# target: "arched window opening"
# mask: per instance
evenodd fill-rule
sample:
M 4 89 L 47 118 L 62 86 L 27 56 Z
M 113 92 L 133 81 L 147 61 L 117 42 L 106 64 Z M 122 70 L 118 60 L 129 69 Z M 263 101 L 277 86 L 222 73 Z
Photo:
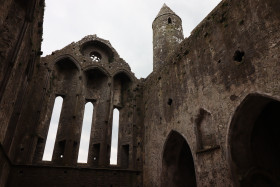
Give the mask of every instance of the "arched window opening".
M 102 58 L 102 56 L 97 52 L 95 51 L 90 53 L 90 58 L 91 58 L 93 62 L 100 62 Z
M 78 158 L 78 163 L 87 163 L 88 157 L 89 145 L 90 137 L 92 122 L 93 113 L 94 107 L 92 103 L 91 102 L 87 102 L 89 103 L 86 103 L 85 108 L 83 120 L 81 136 L 80 143 Z
M 170 17 L 168 19 L 168 24 L 172 24 L 172 21 Z
M 119 110 L 115 108 L 113 112 L 113 116 L 112 133 L 111 144 L 110 165 L 117 165 L 117 161 L 118 147 L 118 141 L 119 125 Z
M 63 102 L 63 98 L 61 96 L 57 96 L 55 100 L 50 122 L 49 129 L 48 133 L 45 147 L 43 156 L 43 160 L 46 161 L 51 161 L 52 159 L 53 152 L 56 138 L 58 127 L 61 111 Z

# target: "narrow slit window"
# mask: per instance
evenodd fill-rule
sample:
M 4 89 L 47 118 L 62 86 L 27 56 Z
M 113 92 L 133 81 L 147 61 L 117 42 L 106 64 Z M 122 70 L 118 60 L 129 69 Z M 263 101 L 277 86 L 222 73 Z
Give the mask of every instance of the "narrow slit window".
M 118 147 L 118 141 L 119 125 L 119 110 L 115 108 L 113 112 L 113 116 L 112 133 L 111 146 L 110 165 L 117 165 L 117 161 Z
M 63 102 L 63 98 L 61 96 L 57 96 L 55 100 L 53 110 L 52 112 L 50 124 L 48 133 L 46 143 L 42 160 L 47 161 L 51 161 L 52 159 L 55 142 L 56 138 L 59 121 L 62 107 Z
M 85 108 L 83 120 L 82 130 L 81 135 L 79 151 L 78 158 L 78 163 L 87 163 L 88 157 L 89 147 L 91 130 L 93 113 L 94 107 L 92 103 L 91 102 L 87 102 L 89 103 L 86 103 Z
M 170 17 L 168 19 L 168 24 L 172 24 L 172 21 Z

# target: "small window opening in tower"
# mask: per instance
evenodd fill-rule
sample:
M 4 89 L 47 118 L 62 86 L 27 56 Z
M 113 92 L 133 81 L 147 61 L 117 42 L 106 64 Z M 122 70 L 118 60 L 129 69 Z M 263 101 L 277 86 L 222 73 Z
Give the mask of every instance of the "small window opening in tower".
M 95 51 L 90 53 L 90 58 L 91 58 L 93 62 L 100 62 L 102 58 L 102 56 L 97 52 Z
M 118 141 L 119 125 L 119 110 L 115 108 L 113 112 L 113 118 L 112 131 L 111 148 L 110 161 L 110 165 L 117 165 L 117 161 L 118 147 Z
M 168 24 L 172 24 L 172 21 L 170 17 L 168 19 Z
M 240 51 L 238 50 L 236 51 L 235 52 L 233 58 L 234 61 L 241 62 L 243 59 L 245 54 L 244 51 Z
M 56 138 L 59 121 L 61 111 L 63 102 L 63 98 L 61 96 L 57 96 L 55 100 L 53 110 L 52 112 L 50 124 L 48 133 L 46 143 L 42 160 L 47 161 L 51 161 L 52 159 L 53 152 Z
M 89 103 L 86 103 L 85 108 L 83 120 L 81 136 L 80 140 L 80 144 L 78 158 L 78 163 L 87 163 L 88 157 L 89 147 L 90 137 L 92 122 L 93 111 L 94 109 L 93 105 L 91 102 L 87 102 Z

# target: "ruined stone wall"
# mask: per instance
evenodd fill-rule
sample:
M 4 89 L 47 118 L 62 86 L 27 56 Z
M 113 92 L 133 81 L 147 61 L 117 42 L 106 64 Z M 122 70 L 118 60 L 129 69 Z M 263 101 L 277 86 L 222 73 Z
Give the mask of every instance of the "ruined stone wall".
M 31 103 L 24 108 L 21 120 L 22 124 L 15 133 L 14 144 L 15 155 L 14 159 L 15 165 L 14 169 L 11 173 L 9 186 L 16 186 L 20 184 L 37 186 L 41 181 L 29 181 L 30 177 L 39 178 L 49 172 L 53 172 L 52 176 L 44 178 L 44 185 L 51 186 L 59 184 L 77 186 L 77 181 L 86 180 L 85 184 L 107 185 L 142 186 L 142 154 L 143 118 L 141 109 L 142 103 L 142 89 L 139 82 L 131 72 L 128 64 L 121 59 L 108 41 L 100 39 L 94 35 L 86 37 L 80 41 L 69 45 L 63 49 L 55 52 L 48 56 L 43 58 L 37 68 L 30 92 L 30 96 L 26 102 Z M 58 95 L 63 97 L 63 102 L 52 160 L 47 162 L 42 160 L 55 99 Z M 87 163 L 78 163 L 78 154 L 81 136 L 81 131 L 85 105 L 88 101 L 94 105 L 93 118 L 90 139 L 88 158 Z M 110 165 L 110 155 L 113 113 L 114 107 L 120 110 L 118 149 L 118 165 Z M 60 169 L 74 173 L 67 175 L 67 180 L 61 180 Z M 40 169 L 25 167 L 19 171 L 18 164 L 27 165 L 42 166 Z M 96 61 L 91 58 L 92 51 L 100 55 L 101 60 Z M 13 183 L 16 177 L 19 182 Z M 82 173 L 87 173 L 82 178 Z
M 1 45 L 0 50 L 0 108 L 1 106 L 0 115 L 1 124 L 0 129 L 0 142 L 9 156 L 13 157 L 13 139 L 17 128 L 18 128 L 23 111 L 24 106 L 29 105 L 26 101 L 29 95 L 30 87 L 33 76 L 41 54 L 42 27 L 43 19 L 44 1 L 29 0 L 31 1 L 1 1 L 1 10 L 2 8 L 0 19 L 0 41 Z
M 194 29 L 191 36 L 183 41 L 167 59 L 161 70 L 154 72 L 145 80 L 137 80 L 124 60 L 120 58 L 109 42 L 93 36 L 89 36 L 47 56 L 39 63 L 44 1 L 0 1 L 0 121 L 0 186 L 86 186 L 90 185 L 105 186 L 166 186 L 181 183 L 202 186 L 239 186 L 239 181 L 247 177 L 245 173 L 250 166 L 242 165 L 242 156 L 250 147 L 242 140 L 247 138 L 245 131 L 250 131 L 239 126 L 249 126 L 267 103 L 280 100 L 279 91 L 280 14 L 280 4 L 278 0 L 257 1 L 251 0 L 243 1 L 224 0 Z M 84 108 L 86 102 L 92 102 L 94 106 L 93 122 L 90 143 L 88 164 L 77 163 L 79 145 Z M 57 96 L 63 96 L 64 102 L 52 161 L 42 161 L 54 101 Z M 113 108 L 119 109 L 120 115 L 118 165 L 114 166 L 109 164 L 113 114 Z M 179 181 L 168 181 L 169 174 L 177 169 L 171 164 L 178 163 L 183 166 L 193 163 L 196 179 L 189 182 L 192 177 Z M 178 153 L 189 158 L 186 162 L 177 156 Z M 178 169 L 178 176 L 186 172 L 183 167 Z M 98 60 L 98 54 L 104 58 Z M 238 117 L 240 113 L 245 115 Z
M 12 167 L 11 159 L 13 159 L 14 155 L 12 145 L 20 143 L 15 141 L 15 132 L 18 127 L 20 122 L 19 119 L 23 114 L 23 108 L 26 107 L 26 100 L 30 97 L 29 93 L 33 76 L 36 69 L 36 64 L 38 64 L 41 52 L 42 28 L 44 4 L 44 1 L 17 1 L 10 0 L 6 1 L 0 1 L 0 47 L 0 117 L 1 122 L 0 129 L 0 186 L 6 186 L 9 174 Z
M 278 0 L 258 1 L 251 0 L 245 1 L 235 1 L 225 0 L 220 3 L 193 31 L 190 37 L 184 40 L 178 47 L 175 53 L 170 55 L 165 67 L 159 72 L 153 73 L 145 80 L 144 93 L 145 114 L 144 121 L 145 130 L 144 147 L 144 178 L 143 182 L 144 186 L 160 186 L 161 180 L 164 147 L 169 134 L 172 130 L 180 133 L 186 140 L 190 148 L 194 161 L 197 182 L 197 186 L 233 186 L 234 182 L 231 176 L 231 159 L 229 152 L 230 123 L 236 109 L 248 94 L 257 93 L 273 97 L 279 100 L 279 67 L 280 37 L 279 30 L 280 4 Z M 184 184 L 189 183 L 185 179 Z
M 138 122 L 141 117 L 137 104 L 141 98 L 139 95 L 141 90 L 135 77 L 130 71 L 129 67 L 123 60 L 119 58 L 116 52 L 111 50 L 95 36 L 89 36 L 79 42 L 71 44 L 62 50 L 54 52 L 52 55 L 42 59 L 41 65 L 47 67 L 42 72 L 49 73 L 48 85 L 46 91 L 48 93 L 44 100 L 44 113 L 41 115 L 37 129 L 38 136 L 45 142 L 49 125 L 55 97 L 60 96 L 64 97 L 64 102 L 61 114 L 56 144 L 55 147 L 53 164 L 59 164 L 60 160 L 59 141 L 73 142 L 75 145 L 79 145 L 84 107 L 86 102 L 92 102 L 94 106 L 94 113 L 90 143 L 89 158 L 89 165 L 92 167 L 109 165 L 109 158 L 111 139 L 113 108 L 117 108 L 120 110 L 119 145 L 119 153 L 118 157 L 121 158 L 122 146 L 128 145 L 129 149 L 129 164 L 124 168 L 136 168 L 134 163 L 136 159 L 133 155 L 138 148 L 135 147 L 137 136 L 141 136 L 137 130 L 142 124 Z M 63 160 L 68 160 L 67 155 L 68 154 L 74 157 L 63 164 L 72 165 L 77 165 L 78 147 L 76 147 L 74 151 L 72 147 L 66 155 L 66 146 L 62 152 L 65 152 Z M 95 62 L 90 59 L 90 51 L 95 51 L 98 49 L 102 56 L 101 62 Z M 43 150 L 36 150 L 36 155 L 40 154 L 42 159 Z M 94 149 L 95 145 L 99 145 L 99 150 Z M 95 160 L 96 154 L 99 160 Z

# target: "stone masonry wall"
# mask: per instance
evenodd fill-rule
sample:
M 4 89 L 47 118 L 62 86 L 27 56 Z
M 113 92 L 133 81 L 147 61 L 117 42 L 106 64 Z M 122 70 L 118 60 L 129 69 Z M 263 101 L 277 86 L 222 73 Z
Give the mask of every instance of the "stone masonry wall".
M 232 0 L 224 0 L 194 29 L 191 36 L 183 41 L 178 47 L 175 53 L 170 55 L 165 67 L 158 73 L 153 73 L 145 80 L 144 93 L 145 114 L 144 121 L 145 128 L 144 149 L 144 186 L 160 186 L 162 167 L 162 156 L 166 140 L 169 133 L 174 130 L 183 135 L 190 147 L 193 156 L 198 186 L 234 186 L 231 174 L 228 139 L 231 119 L 236 109 L 245 97 L 251 93 L 259 93 L 279 99 L 280 74 L 279 69 L 280 36 L 279 31 L 280 3 L 276 0 L 259 1 L 249 0 L 236 1 Z M 202 114 L 212 115 L 212 129 L 206 133 L 214 132 L 215 140 L 210 147 L 202 150 L 197 145 L 197 123 L 205 123 L 197 118 Z
M 24 2 L 20 1 L 7 1 L 2 5 L 8 8 L 1 12 L 0 41 L 1 45 L 0 50 L 0 59 L 1 63 L 0 68 L 0 118 L 1 122 L 0 131 L 0 142 L 9 156 L 13 157 L 13 142 L 14 134 L 20 122 L 19 119 L 22 115 L 23 107 L 29 103 L 25 103 L 29 95 L 30 87 L 33 76 L 40 58 L 41 52 L 42 29 L 44 6 L 44 1 L 29 0 Z
M 120 58 L 109 42 L 92 35 L 84 38 L 80 42 L 73 43 L 58 51 L 54 52 L 50 55 L 41 59 L 41 63 L 37 66 L 30 96 L 26 102 L 32 103 L 24 108 L 24 114 L 20 120 L 22 125 L 18 127 L 14 138 L 18 144 L 13 144 L 17 154 L 14 159 L 15 166 L 11 173 L 8 186 L 29 185 L 37 185 L 45 179 L 44 185 L 51 186 L 59 184 L 77 186 L 76 181 L 85 180 L 85 185 L 92 184 L 103 186 L 117 185 L 128 186 L 142 186 L 142 156 L 143 118 L 141 109 L 142 103 L 142 89 L 139 81 L 134 76 L 126 62 Z M 87 163 L 77 163 L 80 142 L 84 107 L 87 102 L 93 103 L 94 109 Z M 63 102 L 54 149 L 51 162 L 42 160 L 55 99 L 58 95 L 63 97 Z M 120 110 L 118 148 L 118 165 L 110 165 L 109 161 L 110 157 L 113 111 L 114 107 Z M 101 61 L 93 61 L 90 57 L 92 50 L 102 55 Z M 67 180 L 62 180 L 60 170 L 68 171 Z M 43 178 L 44 174 L 49 172 L 52 176 Z M 37 178 L 41 180 L 30 181 L 30 178 Z M 19 171 L 20 167 L 20 163 L 24 169 Z M 28 165 L 27 169 L 23 165 Z M 82 173 L 86 175 L 81 177 Z

